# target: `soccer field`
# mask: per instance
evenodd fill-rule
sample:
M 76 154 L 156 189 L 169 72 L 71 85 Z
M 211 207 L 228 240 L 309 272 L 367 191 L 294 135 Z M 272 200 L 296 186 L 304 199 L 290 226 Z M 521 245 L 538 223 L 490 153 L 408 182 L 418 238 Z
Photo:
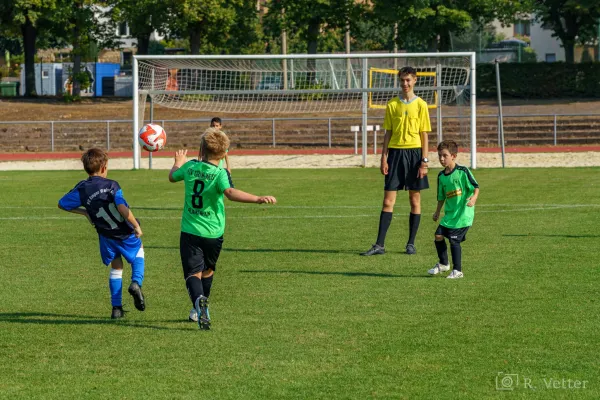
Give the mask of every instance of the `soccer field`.
M 473 226 L 463 244 L 463 280 L 449 280 L 426 273 L 438 261 L 433 243 L 437 167 L 429 176 L 433 188 L 422 193 L 423 216 L 416 244 L 418 255 L 404 255 L 408 221 L 408 196 L 400 193 L 386 243 L 387 255 L 362 258 L 358 254 L 375 242 L 384 182 L 377 169 L 277 170 L 233 170 L 235 187 L 257 194 L 277 196 L 277 206 L 249 205 L 227 202 L 227 229 L 211 295 L 212 331 L 201 331 L 186 319 L 190 308 L 179 259 L 179 229 L 184 184 L 170 184 L 167 171 L 109 171 L 109 178 L 117 180 L 142 227 L 146 258 L 146 312 L 138 312 L 124 289 L 125 319 L 112 322 L 107 269 L 101 264 L 96 233 L 83 217 L 60 211 L 56 205 L 59 198 L 85 176 L 84 171 L 38 172 L 0 172 L 2 287 L 0 301 L 0 399 L 354 399 L 377 398 L 423 399 L 486 398 L 600 399 L 598 368 L 600 304 L 598 297 L 598 248 L 600 213 L 600 168 L 474 170 L 481 189 Z M 124 287 L 128 284 L 132 269 L 124 267 Z

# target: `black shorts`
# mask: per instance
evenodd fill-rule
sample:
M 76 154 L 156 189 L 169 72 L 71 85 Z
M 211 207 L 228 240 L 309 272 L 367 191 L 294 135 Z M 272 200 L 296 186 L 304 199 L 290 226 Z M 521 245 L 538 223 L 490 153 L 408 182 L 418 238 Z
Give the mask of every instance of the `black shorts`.
M 418 171 L 421 163 L 422 157 L 421 148 L 407 149 L 398 149 L 390 148 L 388 151 L 387 163 L 388 161 L 388 173 L 385 177 L 385 182 L 384 191 L 412 190 L 421 190 L 428 189 L 429 185 L 427 175 L 423 178 L 417 178 Z
M 444 227 L 446 226 L 439 225 L 434 235 L 441 235 L 450 240 L 450 244 L 458 244 L 466 240 L 466 235 L 469 227 L 459 228 L 455 229 Z
M 181 232 L 180 239 L 180 253 L 184 276 L 187 280 L 189 276 L 208 269 L 216 270 L 216 266 L 222 247 L 223 237 L 217 238 L 206 238 L 183 232 Z

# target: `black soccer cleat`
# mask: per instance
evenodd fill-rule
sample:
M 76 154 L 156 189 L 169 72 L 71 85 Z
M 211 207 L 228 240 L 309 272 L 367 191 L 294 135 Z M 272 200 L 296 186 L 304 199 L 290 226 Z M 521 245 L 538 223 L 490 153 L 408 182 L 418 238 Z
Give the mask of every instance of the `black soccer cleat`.
M 135 308 L 140 311 L 144 311 L 145 309 L 145 300 L 141 288 L 138 283 L 134 281 L 135 282 L 132 282 L 128 289 L 129 294 L 133 297 Z
M 112 310 L 111 319 L 119 319 L 124 317 L 124 315 L 125 311 L 123 310 L 122 306 L 113 306 Z
M 407 244 L 406 247 L 406 254 L 411 255 L 417 254 L 415 246 L 412 244 Z
M 198 324 L 200 330 L 210 330 L 211 323 L 208 308 L 208 298 L 202 295 L 196 299 L 195 306 L 198 318 L 197 320 Z
M 370 249 L 365 252 L 359 254 L 363 256 L 381 255 L 385 254 L 385 249 L 384 247 L 377 244 L 374 244 Z

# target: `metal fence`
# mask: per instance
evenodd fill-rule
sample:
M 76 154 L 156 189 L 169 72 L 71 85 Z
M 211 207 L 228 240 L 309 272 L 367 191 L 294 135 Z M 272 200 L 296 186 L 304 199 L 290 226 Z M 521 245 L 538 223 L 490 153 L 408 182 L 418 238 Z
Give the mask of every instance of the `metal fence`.
M 0 121 L 0 151 L 15 151 L 10 148 L 11 139 L 22 147 L 26 142 L 38 150 L 48 149 L 53 152 L 58 148 L 64 148 L 69 139 L 69 135 L 86 138 L 89 144 L 106 148 L 106 150 L 131 148 L 132 120 L 102 120 L 56 121 Z M 360 117 L 317 117 L 313 118 L 246 118 L 225 120 L 227 134 L 234 134 L 250 124 L 254 124 L 260 133 L 260 142 L 257 147 L 265 147 L 289 146 L 290 126 L 310 125 L 311 134 L 304 137 L 308 139 L 304 145 L 308 147 L 354 147 L 356 153 L 360 145 L 359 130 L 351 128 L 360 125 Z M 600 142 L 600 114 L 583 113 L 581 114 L 560 114 L 504 115 L 505 135 L 505 141 L 511 140 L 510 126 L 506 121 L 512 121 L 516 132 L 512 135 L 520 138 L 519 140 L 557 145 L 565 138 Z M 495 115 L 478 115 L 478 146 L 500 145 L 499 117 Z M 197 131 L 197 125 L 208 126 L 210 119 L 171 120 L 167 119 L 155 119 L 168 132 L 175 132 L 187 129 Z M 461 132 L 460 123 L 469 120 L 468 116 L 443 116 L 444 136 L 457 137 L 457 130 Z M 376 153 L 378 143 L 382 143 L 383 135 L 374 128 L 369 134 L 369 144 Z M 251 135 L 241 135 L 231 141 L 236 141 L 241 145 L 252 141 Z M 383 117 L 373 117 L 368 120 L 369 125 L 382 126 Z M 435 116 L 431 116 L 433 129 L 437 126 Z M 441 140 L 441 133 L 431 139 Z M 66 129 L 65 125 L 73 128 Z

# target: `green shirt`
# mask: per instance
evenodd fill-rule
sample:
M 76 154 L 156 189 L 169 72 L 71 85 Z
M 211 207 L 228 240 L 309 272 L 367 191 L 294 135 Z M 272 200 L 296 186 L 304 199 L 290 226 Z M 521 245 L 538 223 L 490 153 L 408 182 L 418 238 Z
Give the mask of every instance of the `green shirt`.
M 227 170 L 204 161 L 190 160 L 171 175 L 175 181 L 183 180 L 185 184 L 185 195 L 181 226 L 181 231 L 206 238 L 218 238 L 223 235 L 225 227 L 225 212 L 223 199 L 225 190 L 233 187 L 230 175 Z
M 444 210 L 444 216 L 440 224 L 441 225 L 451 229 L 457 229 L 471 226 L 474 218 L 474 207 L 467 207 L 468 198 L 474 194 L 474 189 L 480 187 L 469 169 L 463 166 L 455 165 L 454 170 L 447 175 L 443 169 L 438 175 L 438 190 L 437 201 L 445 201 Z

